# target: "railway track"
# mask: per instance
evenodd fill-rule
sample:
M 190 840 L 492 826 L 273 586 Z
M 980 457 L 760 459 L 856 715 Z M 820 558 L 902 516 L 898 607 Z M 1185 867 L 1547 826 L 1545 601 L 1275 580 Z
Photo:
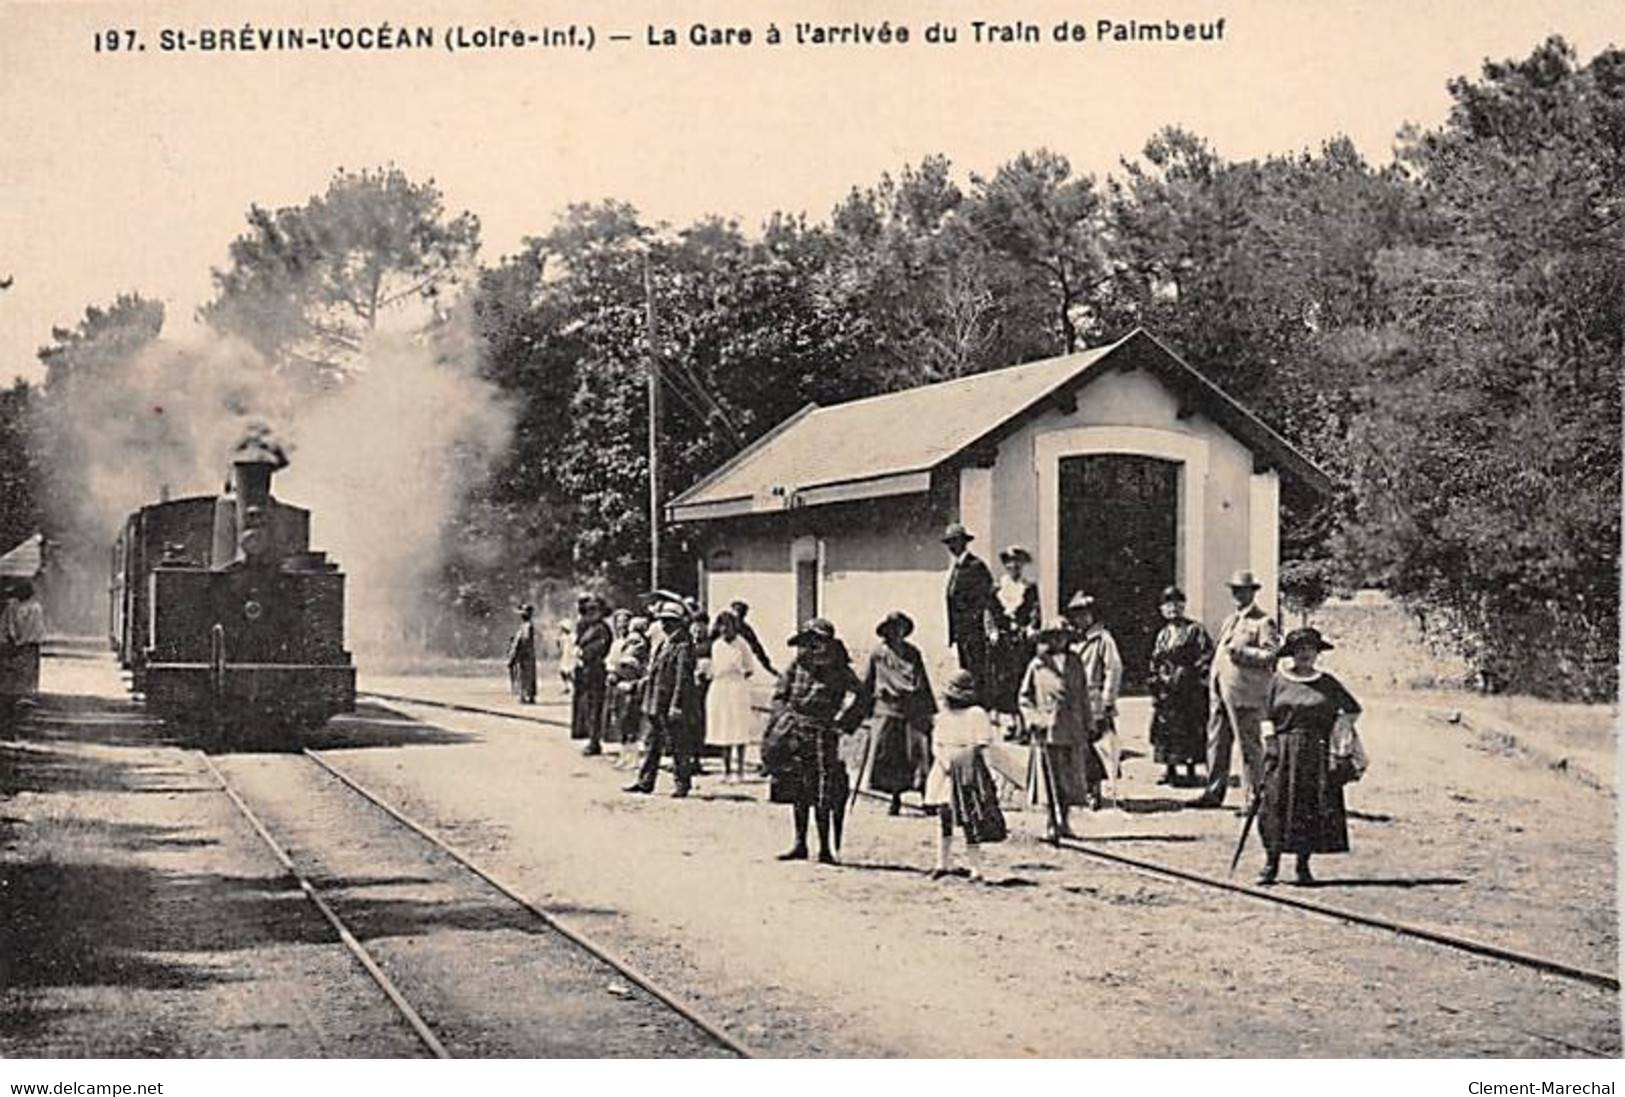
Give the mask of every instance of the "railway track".
M 522 891 L 358 780 L 317 751 L 305 749 L 302 757 L 398 830 L 454 862 L 485 891 L 497 893 L 500 899 L 595 963 L 641 990 L 652 1002 L 703 1036 L 703 1042 L 732 1056 L 751 1059 L 757 1053 L 684 998 L 553 911 L 526 897 Z M 398 982 L 343 915 L 344 902 L 327 893 L 312 878 L 320 875 L 301 868 L 289 850 L 220 765 L 205 753 L 197 752 L 204 767 L 282 867 L 336 933 L 339 940 L 382 993 L 429 1054 L 437 1058 L 453 1058 L 449 1039 L 424 1017 L 427 1011 L 414 1004 Z M 620 988 L 620 997 L 632 997 L 630 989 Z
M 1054 847 L 1128 871 L 1174 880 L 1188 885 L 1340 923 L 1344 925 L 1385 933 L 1439 948 L 1496 961 L 1615 993 L 1621 989 L 1618 975 L 1402 921 L 1292 895 L 1237 883 L 1231 880 L 1112 851 L 1081 839 L 1060 839 Z M 383 702 L 414 704 L 436 709 L 499 717 L 526 723 L 568 728 L 568 721 L 462 703 L 369 691 L 364 695 Z M 886 799 L 865 790 L 863 796 Z

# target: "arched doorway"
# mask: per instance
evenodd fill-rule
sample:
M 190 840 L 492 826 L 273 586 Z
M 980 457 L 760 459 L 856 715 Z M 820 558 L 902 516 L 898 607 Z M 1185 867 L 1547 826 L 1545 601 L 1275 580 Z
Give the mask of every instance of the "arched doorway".
M 1099 614 L 1115 637 L 1125 664 L 1124 689 L 1137 692 L 1143 689 L 1152 642 L 1160 625 L 1157 600 L 1161 589 L 1177 581 L 1179 554 L 1180 461 L 1135 454 L 1099 453 L 1062 457 L 1059 461 L 1059 578 L 1063 601 L 1080 589 L 1096 596 Z

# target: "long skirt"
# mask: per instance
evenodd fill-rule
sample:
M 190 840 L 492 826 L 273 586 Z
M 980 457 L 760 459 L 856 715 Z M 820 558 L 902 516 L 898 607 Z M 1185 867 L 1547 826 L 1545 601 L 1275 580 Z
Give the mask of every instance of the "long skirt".
M 970 842 L 997 842 L 1006 839 L 1007 828 L 998 800 L 998 790 L 991 773 L 976 747 L 961 749 L 948 759 L 934 758 L 924 797 L 925 807 L 951 808 L 955 822 Z
M 537 669 L 534 657 L 519 656 L 509 663 L 510 685 L 515 697 L 522 702 L 534 702 L 537 692 Z
M 15 698 L 35 695 L 40 689 L 41 644 L 24 644 L 0 648 L 0 694 Z
M 1019 712 L 1017 697 L 1023 677 L 1035 651 L 1032 639 L 1015 632 L 1006 632 L 989 648 L 988 705 L 990 710 L 1012 715 Z
M 1207 748 L 1206 726 L 1208 722 L 1207 693 L 1197 681 L 1194 688 L 1180 688 L 1155 702 L 1150 731 L 1155 761 L 1164 766 L 1205 763 Z
M 595 670 L 581 668 L 576 671 L 572 699 L 571 739 L 592 739 L 594 731 L 601 726 L 602 710 L 606 689 L 606 676 L 601 667 Z
M 931 763 L 929 730 L 918 722 L 901 716 L 888 716 L 883 718 L 875 731 L 869 783 L 871 788 L 882 793 L 895 794 L 910 791 L 923 791 Z
M 1345 804 L 1342 787 L 1330 778 L 1328 738 L 1307 732 L 1288 732 L 1272 736 L 1264 748 L 1258 819 L 1260 837 L 1266 850 L 1273 853 L 1340 853 L 1349 851 Z
M 751 705 L 751 693 L 748 681 L 743 675 L 727 674 L 713 680 L 707 693 L 705 708 L 705 745 L 722 747 L 744 745 L 759 738 Z
M 1058 807 L 1069 807 L 1087 804 L 1091 787 L 1097 786 L 1104 775 L 1104 766 L 1092 745 L 1077 744 L 1038 743 L 1031 748 L 1031 766 L 1027 782 L 1028 802 L 1034 806 L 1047 803 L 1052 787 Z
M 787 717 L 795 722 L 796 748 L 793 756 L 774 768 L 770 786 L 770 802 L 798 804 L 819 808 L 831 808 L 844 804 L 850 793 L 847 771 L 839 752 L 839 736 L 834 728 L 820 722 L 792 716 Z

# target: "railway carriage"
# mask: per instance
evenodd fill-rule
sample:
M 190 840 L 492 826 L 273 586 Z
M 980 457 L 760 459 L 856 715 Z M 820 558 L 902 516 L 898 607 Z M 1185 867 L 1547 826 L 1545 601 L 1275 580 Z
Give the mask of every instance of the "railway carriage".
M 295 731 L 355 708 L 355 669 L 343 643 L 344 576 L 337 565 L 309 545 L 310 511 L 277 501 L 270 493 L 271 476 L 288 462 L 279 448 L 263 439 L 249 439 L 234 455 L 230 482 L 222 495 L 185 498 L 151 504 L 129 515 L 111 552 L 110 639 L 135 693 L 167 721 L 199 728 L 218 741 L 294 735 Z

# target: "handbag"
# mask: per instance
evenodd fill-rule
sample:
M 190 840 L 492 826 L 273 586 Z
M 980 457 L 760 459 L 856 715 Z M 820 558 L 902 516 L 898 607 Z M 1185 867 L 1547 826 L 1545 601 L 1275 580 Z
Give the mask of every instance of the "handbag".
M 792 714 L 786 707 L 773 710 L 764 729 L 761 747 L 762 770 L 771 775 L 782 773 L 795 766 L 802 750 L 802 732 Z
M 1369 759 L 1355 725 L 1355 719 L 1352 714 L 1344 713 L 1338 716 L 1334 723 L 1329 742 L 1330 768 L 1333 779 L 1344 784 L 1358 782 L 1369 767 Z

